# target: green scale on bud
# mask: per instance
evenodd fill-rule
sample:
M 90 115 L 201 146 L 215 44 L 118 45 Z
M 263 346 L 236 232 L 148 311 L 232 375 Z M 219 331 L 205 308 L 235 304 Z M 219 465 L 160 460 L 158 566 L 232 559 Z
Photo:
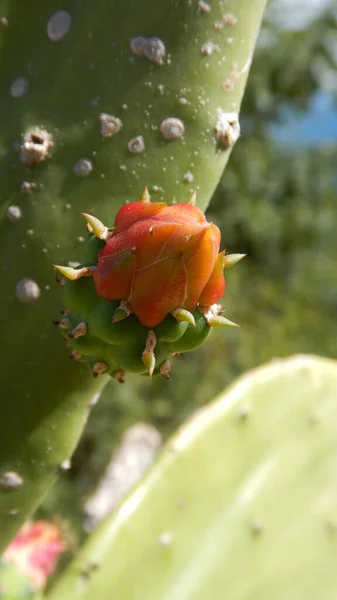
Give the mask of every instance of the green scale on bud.
M 197 348 L 209 337 L 212 327 L 238 327 L 221 315 L 222 309 L 217 303 L 225 288 L 224 270 L 237 262 L 245 255 L 228 255 L 219 251 L 220 233 L 216 226 L 207 222 L 203 212 L 194 205 L 195 193 L 189 203 L 167 206 L 165 202 L 151 203 L 146 187 L 139 201 L 127 204 L 117 212 L 114 229 L 107 228 L 95 216 L 84 214 L 89 232 L 86 244 L 88 264 L 74 268 L 55 265 L 63 276 L 63 301 L 66 308 L 62 320 L 53 322 L 60 329 L 70 350 L 70 359 L 88 362 L 95 378 L 102 373 L 110 375 L 123 383 L 126 372 L 144 375 L 160 374 L 166 379 L 170 378 L 171 356 Z

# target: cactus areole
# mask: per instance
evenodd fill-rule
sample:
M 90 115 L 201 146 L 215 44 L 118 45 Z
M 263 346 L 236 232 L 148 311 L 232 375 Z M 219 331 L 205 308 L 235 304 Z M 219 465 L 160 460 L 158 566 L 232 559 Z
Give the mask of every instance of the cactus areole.
M 222 307 L 217 304 L 225 289 L 224 270 L 239 261 L 244 255 L 228 255 L 220 251 L 221 234 L 217 226 L 208 222 L 200 209 L 195 206 L 195 193 L 187 203 L 167 206 L 166 202 L 151 202 L 146 187 L 139 201 L 124 205 L 117 213 L 113 229 L 108 228 L 93 215 L 84 214 L 90 235 L 86 243 L 92 258 L 91 263 L 76 268 L 54 265 L 61 272 L 66 309 L 63 318 L 54 324 L 60 328 L 71 350 L 70 358 L 89 362 L 95 377 L 104 372 L 123 382 L 126 371 L 152 376 L 155 372 L 170 379 L 170 356 L 194 349 L 205 341 L 214 326 L 237 327 L 222 315 Z

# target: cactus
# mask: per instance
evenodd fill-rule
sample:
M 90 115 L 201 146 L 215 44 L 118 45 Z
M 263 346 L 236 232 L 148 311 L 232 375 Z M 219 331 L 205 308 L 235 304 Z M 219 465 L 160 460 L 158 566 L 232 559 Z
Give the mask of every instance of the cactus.
M 199 207 L 205 209 L 239 133 L 238 114 L 265 0 L 252 0 L 248 9 L 246 0 L 229 0 L 226 4 L 171 0 L 126 0 L 123 4 L 109 1 L 80 3 L 70 0 L 64 10 L 53 0 L 37 3 L 0 0 L 1 88 L 0 143 L 2 223 L 1 312 L 3 319 L 1 339 L 1 408 L 0 479 L 8 482 L 8 473 L 14 473 L 19 484 L 0 488 L 0 514 L 1 548 L 5 547 L 26 518 L 34 509 L 73 451 L 90 408 L 90 399 L 102 389 L 106 379 L 101 377 L 94 381 L 85 364 L 71 364 L 51 323 L 61 306 L 50 266 L 71 259 L 82 262 L 83 236 L 78 217 L 80 211 L 94 212 L 100 220 L 108 222 L 124 202 L 137 197 L 141 188 L 146 184 L 158 201 L 185 202 L 187 189 L 197 188 Z
M 276 360 L 244 375 L 210 405 L 199 411 L 169 442 L 154 467 L 119 508 L 98 527 L 48 596 L 48 600 L 58 600 L 120 597 L 126 600 L 137 598 L 175 600 L 221 599 L 225 597 L 258 600 L 293 598 L 300 600 L 330 599 L 334 597 L 337 583 L 335 561 L 337 488 L 336 461 L 336 409 L 337 362 L 313 356 L 298 355 L 284 360 Z
M 106 372 L 124 383 L 125 371 L 151 375 L 159 373 L 166 379 L 170 379 L 171 364 L 169 358 L 179 353 L 194 349 L 207 339 L 212 327 L 236 327 L 237 325 L 221 315 L 222 307 L 216 303 L 224 293 L 225 281 L 223 270 L 237 263 L 244 255 L 226 255 L 225 251 L 219 252 L 221 232 L 214 224 L 209 224 L 201 210 L 194 205 L 195 193 L 192 198 L 194 202 L 169 206 L 162 202 L 151 203 L 147 187 L 138 202 L 130 202 L 117 212 L 114 228 L 108 228 L 94 216 L 84 215 L 93 234 L 88 241 L 88 264 L 79 267 L 55 266 L 68 281 L 65 286 L 64 300 L 67 307 L 63 318 L 55 323 L 62 331 L 67 343 L 72 349 L 70 358 L 89 361 L 94 377 Z
M 42 592 L 33 590 L 28 579 L 24 575 L 19 573 L 17 569 L 14 565 L 4 563 L 0 561 L 0 597 L 5 600 L 41 600 L 42 596 Z

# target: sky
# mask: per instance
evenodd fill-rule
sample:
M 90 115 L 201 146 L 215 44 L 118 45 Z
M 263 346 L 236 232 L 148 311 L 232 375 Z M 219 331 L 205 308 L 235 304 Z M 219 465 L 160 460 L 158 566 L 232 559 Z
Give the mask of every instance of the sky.
M 287 145 L 296 142 L 296 146 L 307 146 L 336 143 L 337 139 L 337 113 L 336 109 L 333 105 L 332 95 L 325 92 L 320 92 L 314 96 L 309 110 L 299 116 L 297 112 L 285 109 L 284 114 L 283 122 L 279 124 L 274 124 L 270 126 L 270 132 L 272 136 L 278 143 Z
M 306 112 L 299 115 L 290 109 L 284 108 L 283 123 L 272 125 L 270 129 L 271 134 L 278 143 L 285 144 L 294 143 L 307 146 L 333 143 L 337 142 L 337 111 L 333 101 L 333 91 L 337 91 L 337 72 L 330 75 L 331 81 L 322 81 L 323 89 L 313 97 L 310 107 Z M 332 8 L 337 18 L 337 0 L 269 0 L 266 16 L 280 28 L 286 30 L 304 30 L 327 9 Z M 334 39 L 329 40 L 330 44 L 329 50 L 337 57 L 337 32 Z
M 336 0 L 270 0 L 267 6 L 267 14 L 270 19 L 282 29 L 293 30 L 302 30 L 309 26 L 320 14 L 330 7 L 336 8 Z

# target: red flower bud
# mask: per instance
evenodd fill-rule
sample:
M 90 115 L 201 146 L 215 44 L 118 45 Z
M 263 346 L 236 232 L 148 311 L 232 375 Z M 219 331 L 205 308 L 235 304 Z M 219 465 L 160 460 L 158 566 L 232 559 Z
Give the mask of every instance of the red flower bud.
M 41 520 L 33 523 L 29 522 L 25 523 L 21 530 L 7 548 L 2 557 L 3 560 L 13 563 L 22 574 L 27 576 L 34 588 L 40 588 L 44 586 L 49 575 L 53 573 L 56 567 L 58 556 L 66 549 L 66 545 L 63 534 L 59 526 L 51 522 L 45 520 Z
M 182 308 L 193 312 L 199 304 L 205 308 L 218 301 L 225 289 L 225 282 L 223 272 L 223 253 L 219 254 L 220 232 L 217 226 L 208 223 L 202 211 L 191 204 L 180 204 L 168 206 L 164 203 L 132 202 L 122 207 L 117 214 L 113 233 L 102 250 L 98 253 L 98 263 L 94 275 L 94 283 L 99 296 L 109 301 L 116 300 L 126 301 L 144 327 L 156 327 L 173 309 Z

